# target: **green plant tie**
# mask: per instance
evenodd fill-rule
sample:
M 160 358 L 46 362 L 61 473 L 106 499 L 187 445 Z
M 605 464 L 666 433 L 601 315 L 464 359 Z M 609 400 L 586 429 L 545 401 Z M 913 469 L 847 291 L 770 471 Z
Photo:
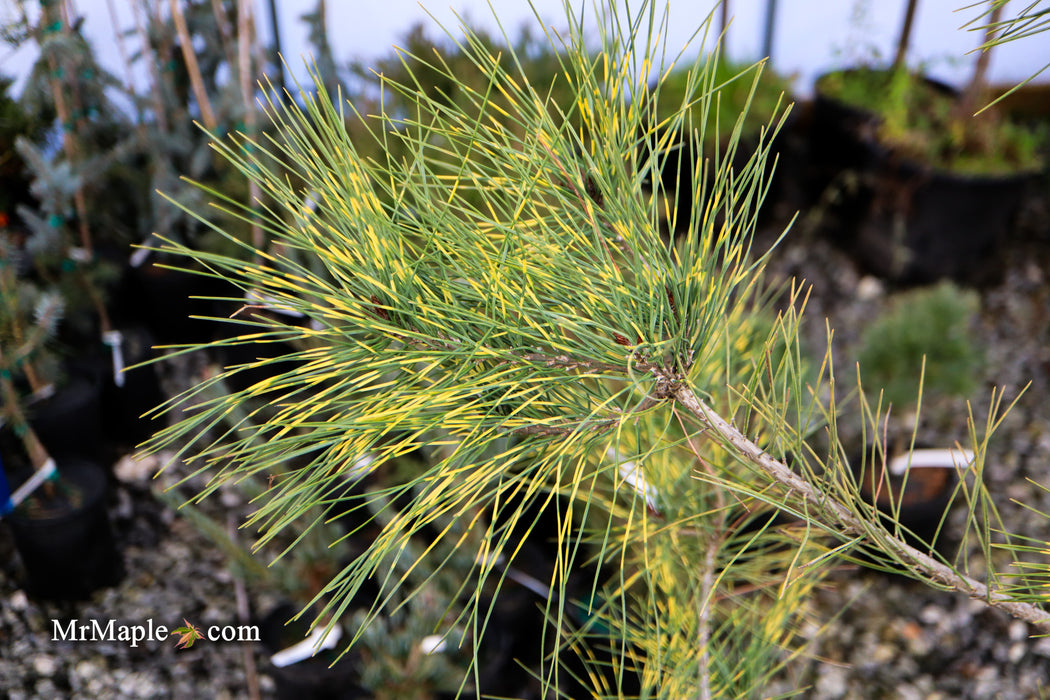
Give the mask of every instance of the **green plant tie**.
M 59 214 L 52 214 L 49 219 L 49 224 L 51 228 L 60 228 L 64 222 L 63 217 Z
M 62 79 L 65 74 L 63 67 L 58 67 L 52 72 L 52 76 L 58 79 Z
M 164 66 L 163 70 L 169 72 L 174 72 L 177 65 L 177 62 L 173 59 L 167 62 Z
M 61 268 L 63 272 L 70 272 L 76 269 L 76 261 L 70 258 L 65 258 L 61 264 Z
M 81 74 L 81 77 L 86 80 L 93 80 L 95 75 L 94 70 L 90 68 L 84 69 Z

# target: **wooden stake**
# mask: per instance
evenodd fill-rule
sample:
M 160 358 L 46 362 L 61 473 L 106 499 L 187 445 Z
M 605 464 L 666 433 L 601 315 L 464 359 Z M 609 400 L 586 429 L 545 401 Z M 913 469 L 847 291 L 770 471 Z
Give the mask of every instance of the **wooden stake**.
M 201 118 L 209 132 L 213 132 L 217 126 L 217 121 L 205 88 L 196 55 L 186 21 L 178 0 L 170 0 L 169 4 L 175 28 L 180 40 L 181 50 L 189 76 L 192 88 L 201 112 Z

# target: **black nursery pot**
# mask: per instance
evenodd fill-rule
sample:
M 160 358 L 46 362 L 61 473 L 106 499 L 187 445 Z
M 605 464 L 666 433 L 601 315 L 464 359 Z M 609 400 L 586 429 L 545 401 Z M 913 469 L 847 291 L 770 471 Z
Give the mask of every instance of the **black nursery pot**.
M 338 649 L 322 651 L 311 657 L 281 668 L 270 664 L 267 672 L 275 682 L 276 696 L 282 700 L 353 700 L 371 697 L 369 693 L 358 685 L 358 672 L 353 652 L 346 654 L 339 662 L 332 665 L 339 653 Z M 268 654 L 273 654 L 302 641 L 308 633 L 310 619 L 305 616 L 296 621 L 288 622 L 300 609 L 290 603 L 283 603 L 265 616 L 260 624 L 260 635 L 262 643 Z
M 129 295 L 127 315 L 137 324 L 145 325 L 159 344 L 197 344 L 211 341 L 215 333 L 215 323 L 198 317 L 215 317 L 225 310 L 221 302 L 216 300 L 236 294 L 235 288 L 221 280 L 179 269 L 170 269 L 154 263 L 147 263 L 132 269 L 124 294 Z
M 931 169 L 886 155 L 879 170 L 876 189 L 868 217 L 858 230 L 854 248 L 858 261 L 876 275 L 906 284 L 922 284 L 946 278 L 965 283 L 982 284 L 995 283 L 1002 274 L 1001 252 L 1032 173 L 1022 173 L 1005 175 L 969 176 Z
M 30 423 L 34 432 L 54 458 L 92 459 L 99 457 L 102 443 L 101 397 L 98 377 L 82 368 L 71 368 L 69 381 L 48 398 L 32 403 L 28 408 Z
M 69 373 L 74 379 L 70 387 L 62 389 L 32 412 L 33 427 L 52 455 L 67 455 L 96 458 L 105 463 L 112 462 L 115 455 L 120 454 L 150 437 L 155 428 L 155 422 L 142 416 L 163 403 L 164 397 L 154 364 L 139 365 L 154 357 L 152 334 L 144 327 L 122 326 L 120 330 L 120 348 L 124 366 L 118 378 L 114 373 L 114 356 L 110 346 L 98 343 L 69 362 Z
M 900 523 L 906 530 L 904 537 L 910 545 L 922 548 L 932 542 L 938 550 L 948 545 L 952 540 L 950 533 L 946 533 L 942 524 L 958 483 L 958 475 L 955 468 L 946 466 L 932 466 L 924 463 L 921 450 L 916 452 L 908 472 L 906 482 L 903 474 L 890 473 L 884 478 L 889 484 L 884 483 L 881 466 L 862 475 L 860 480 L 861 494 L 865 501 L 876 506 L 888 519 L 893 511 L 891 496 L 896 505 Z
M 84 600 L 96 589 L 116 585 L 124 575 L 123 562 L 115 544 L 105 505 L 106 474 L 98 465 L 84 460 L 66 459 L 58 463 L 59 478 L 54 497 L 47 497 L 43 485 L 8 516 L 17 549 L 24 565 L 27 577 L 26 588 L 35 597 L 56 600 Z
M 904 284 L 923 284 L 947 278 L 966 284 L 996 283 L 1002 272 L 1000 251 L 1033 173 L 973 176 L 942 171 L 896 156 L 877 141 L 881 119 L 876 113 L 847 104 L 821 91 L 823 76 L 818 79 L 810 132 L 810 190 L 813 201 L 826 197 L 829 186 L 837 191 L 825 204 L 836 224 L 828 229 L 832 239 L 849 250 L 858 263 L 873 275 Z M 924 82 L 935 91 L 950 96 L 958 92 L 949 86 L 928 78 Z
M 154 364 L 138 366 L 154 357 L 152 335 L 143 327 L 122 328 L 122 354 L 125 366 L 121 374 L 122 381 L 118 384 L 114 375 L 111 355 L 106 354 L 103 359 L 101 394 L 104 433 L 111 445 L 123 448 L 132 447 L 149 438 L 157 425 L 144 415 L 161 404 L 165 399 Z
M 809 136 L 810 168 L 807 179 L 810 201 L 817 202 L 823 195 L 826 188 L 834 183 L 845 189 L 844 173 L 863 173 L 869 171 L 876 163 L 878 155 L 871 143 L 880 122 L 878 115 L 872 111 L 853 106 L 828 95 L 820 90 L 820 78 L 812 103 Z M 842 206 L 855 209 L 859 206 L 854 195 L 837 197 Z

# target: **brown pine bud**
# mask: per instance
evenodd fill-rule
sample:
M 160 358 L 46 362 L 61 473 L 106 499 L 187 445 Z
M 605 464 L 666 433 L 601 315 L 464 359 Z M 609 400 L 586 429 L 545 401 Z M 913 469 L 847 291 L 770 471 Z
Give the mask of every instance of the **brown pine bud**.
M 380 318 L 385 321 L 389 319 L 389 315 L 386 310 L 379 306 L 380 302 L 379 298 L 373 294 L 370 299 L 373 305 L 373 312 Z

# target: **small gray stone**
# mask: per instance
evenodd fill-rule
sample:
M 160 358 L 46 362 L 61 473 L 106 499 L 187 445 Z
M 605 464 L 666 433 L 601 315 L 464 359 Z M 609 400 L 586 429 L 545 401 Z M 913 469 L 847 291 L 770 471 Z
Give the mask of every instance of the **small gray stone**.
M 835 666 L 825 666 L 820 669 L 816 689 L 819 697 L 831 700 L 844 697 L 848 690 L 848 679 L 846 669 Z
M 86 682 L 99 676 L 102 669 L 99 668 L 93 660 L 86 659 L 77 663 L 74 669 L 74 675 L 81 680 Z
M 1050 637 L 1042 637 L 1032 645 L 1032 650 L 1034 654 L 1045 657 L 1050 657 Z
M 34 670 L 37 674 L 43 677 L 48 678 L 52 677 L 56 672 L 58 668 L 58 661 L 53 657 L 42 654 L 33 656 L 31 663 Z
M 931 604 L 924 607 L 920 613 L 920 620 L 927 625 L 937 625 L 948 616 L 946 612 L 940 605 Z
M 135 455 L 125 455 L 114 467 L 114 475 L 122 482 L 136 484 L 146 484 L 157 472 L 161 464 L 159 457 L 152 455 L 137 459 Z
M 1020 641 L 1026 639 L 1028 635 L 1028 625 L 1024 622 L 1020 620 L 1015 620 L 1010 623 L 1008 630 L 1008 636 L 1011 641 Z
M 34 689 L 37 697 L 42 698 L 55 698 L 60 696 L 60 695 L 53 681 L 49 678 L 45 678 L 38 681 Z
M 240 506 L 243 502 L 243 498 L 240 492 L 234 488 L 224 488 L 220 494 L 220 501 L 224 507 L 232 509 Z
M 857 285 L 856 292 L 857 298 L 862 301 L 866 301 L 878 298 L 882 296 L 884 291 L 884 286 L 881 281 L 874 277 L 869 275 L 860 279 Z
M 23 611 L 27 609 L 29 604 L 28 598 L 25 592 L 21 590 L 15 590 L 8 599 L 8 604 L 12 610 L 19 611 Z
M 896 689 L 897 694 L 896 696 L 898 700 L 926 700 L 927 695 L 917 688 L 911 686 L 903 685 Z
M 877 664 L 882 665 L 886 664 L 893 660 L 897 654 L 897 650 L 893 645 L 884 643 L 876 646 L 871 656 L 872 660 Z

